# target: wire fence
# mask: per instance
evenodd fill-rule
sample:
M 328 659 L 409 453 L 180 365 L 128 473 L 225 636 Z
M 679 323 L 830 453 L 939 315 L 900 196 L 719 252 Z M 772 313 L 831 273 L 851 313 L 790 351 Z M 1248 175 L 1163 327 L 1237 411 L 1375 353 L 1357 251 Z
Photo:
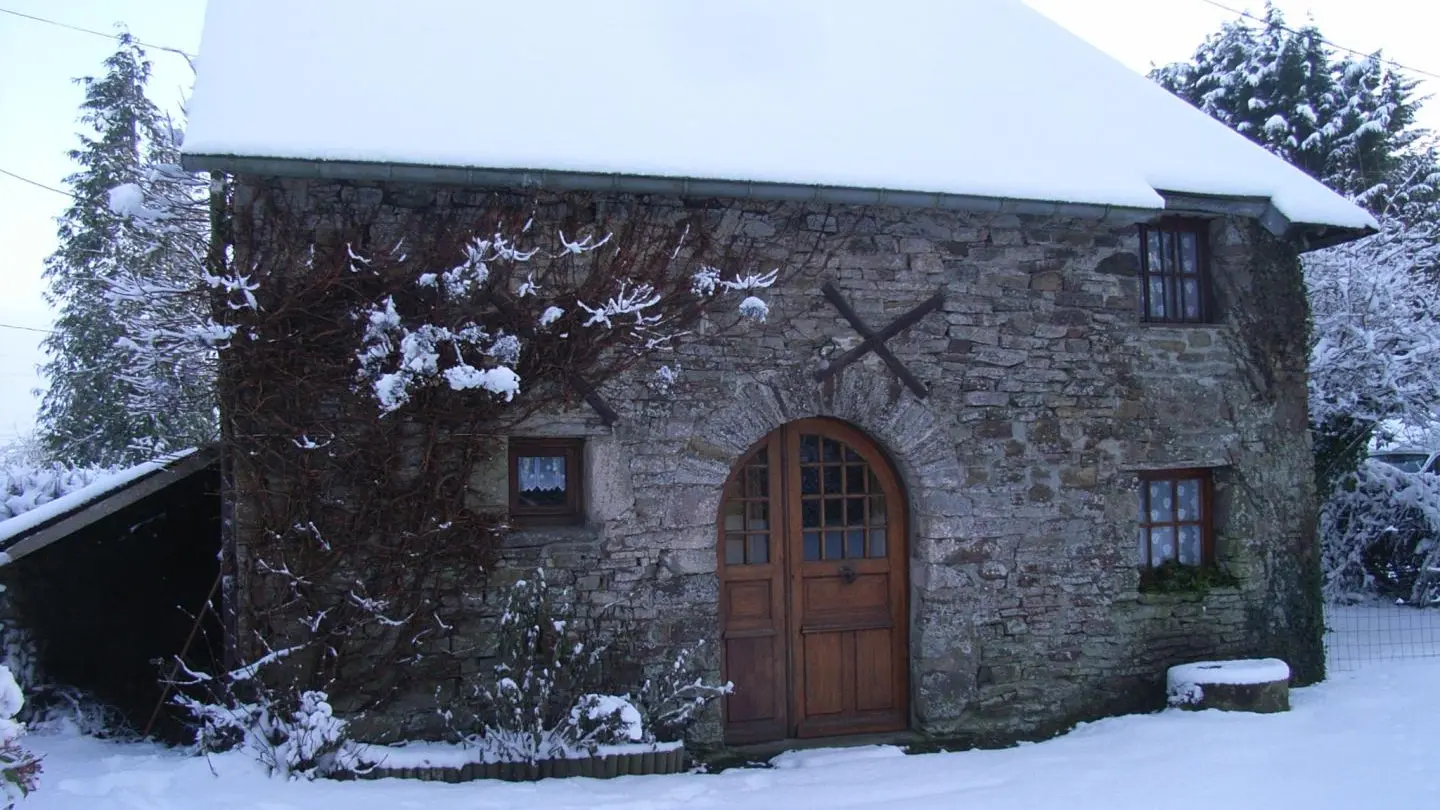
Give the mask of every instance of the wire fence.
M 1325 609 L 1327 669 L 1332 672 L 1352 671 L 1372 662 L 1434 657 L 1440 657 L 1440 608 L 1420 608 L 1376 602 L 1351 605 L 1326 604 Z

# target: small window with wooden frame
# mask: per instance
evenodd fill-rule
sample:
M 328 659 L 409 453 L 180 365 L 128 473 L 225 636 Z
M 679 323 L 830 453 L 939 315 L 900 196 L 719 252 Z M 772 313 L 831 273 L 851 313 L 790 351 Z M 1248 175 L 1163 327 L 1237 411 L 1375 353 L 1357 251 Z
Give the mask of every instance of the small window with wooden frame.
M 1139 511 L 1139 561 L 1142 568 L 1154 568 L 1171 561 L 1187 566 L 1208 566 L 1214 564 L 1214 536 L 1212 514 L 1213 483 L 1209 469 L 1151 470 L 1140 474 Z
M 1141 312 L 1143 321 L 1154 323 L 1184 323 L 1203 324 L 1212 322 L 1211 282 L 1209 240 L 1209 224 L 1208 220 L 1171 217 L 1140 227 L 1141 247 Z
M 517 525 L 564 525 L 582 523 L 584 514 L 582 475 L 583 441 L 579 439 L 512 437 L 509 441 L 509 509 L 511 520 Z

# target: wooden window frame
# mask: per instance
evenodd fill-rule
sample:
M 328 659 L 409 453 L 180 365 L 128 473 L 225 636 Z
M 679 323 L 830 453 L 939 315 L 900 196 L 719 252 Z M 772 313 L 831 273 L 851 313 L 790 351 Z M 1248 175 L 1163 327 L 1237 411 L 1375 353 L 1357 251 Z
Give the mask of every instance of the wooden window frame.
M 1156 568 L 1157 564 L 1152 555 L 1153 544 L 1148 531 L 1157 527 L 1171 527 L 1175 529 L 1176 554 L 1173 559 L 1179 564 L 1179 530 L 1181 526 L 1199 525 L 1201 537 L 1200 562 L 1189 567 L 1212 567 L 1216 564 L 1214 522 L 1214 486 L 1212 470 L 1208 468 L 1183 468 L 1144 471 L 1138 474 L 1140 486 L 1137 494 L 1142 511 L 1138 531 L 1145 533 L 1144 558 L 1139 562 L 1142 570 Z M 1199 504 L 1200 514 L 1198 521 L 1182 521 L 1178 519 L 1178 495 L 1175 491 L 1177 483 L 1183 480 L 1195 480 L 1200 482 Z M 1156 481 L 1171 482 L 1174 504 L 1168 521 L 1152 521 L 1149 494 L 1150 484 Z
M 512 523 L 519 526 L 574 525 L 582 523 L 584 519 L 583 439 L 573 438 L 551 438 L 513 437 L 509 440 L 508 467 L 508 499 L 509 513 Z M 521 457 L 563 456 L 566 460 L 566 475 L 565 504 L 555 506 L 537 506 L 519 503 L 519 483 L 518 462 Z
M 1154 223 L 1140 225 L 1140 249 L 1141 322 L 1165 325 L 1208 325 L 1214 323 L 1210 241 L 1210 220 L 1197 218 L 1165 217 Z M 1159 276 L 1163 285 L 1167 290 L 1172 286 L 1165 280 L 1182 278 L 1183 274 L 1180 270 L 1179 239 L 1172 239 L 1173 250 L 1159 270 L 1151 267 L 1150 240 L 1158 233 L 1180 234 L 1190 233 L 1196 236 L 1196 273 L 1198 296 L 1197 317 L 1185 318 L 1181 299 L 1183 286 L 1176 282 L 1174 306 L 1168 300 L 1165 317 L 1151 316 L 1151 279 Z

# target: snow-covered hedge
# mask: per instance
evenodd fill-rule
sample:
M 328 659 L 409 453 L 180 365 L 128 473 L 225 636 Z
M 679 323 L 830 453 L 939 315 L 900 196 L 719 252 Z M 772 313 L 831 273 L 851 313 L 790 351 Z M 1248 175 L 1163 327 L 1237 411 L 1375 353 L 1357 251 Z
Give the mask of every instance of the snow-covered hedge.
M 88 468 L 68 468 L 57 464 L 48 466 L 22 466 L 0 467 L 0 521 L 18 516 L 39 506 L 88 486 L 112 472 L 106 469 Z
M 1345 601 L 1368 596 L 1380 596 L 1419 606 L 1434 604 L 1440 596 L 1440 476 L 1427 473 L 1408 473 L 1379 461 L 1364 460 L 1355 473 L 1340 480 L 1321 509 L 1321 526 L 1326 598 Z

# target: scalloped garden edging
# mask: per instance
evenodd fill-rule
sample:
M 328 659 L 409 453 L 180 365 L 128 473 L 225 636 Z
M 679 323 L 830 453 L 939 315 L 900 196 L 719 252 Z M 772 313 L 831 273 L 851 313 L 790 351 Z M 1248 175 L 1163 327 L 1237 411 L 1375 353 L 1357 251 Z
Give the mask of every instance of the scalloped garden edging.
M 514 762 L 444 762 L 454 757 L 434 757 L 435 761 L 404 755 L 405 748 L 387 749 L 393 753 L 364 772 L 345 775 L 344 779 L 374 779 L 397 778 L 454 783 L 485 779 L 519 782 L 551 778 L 584 777 L 605 779 L 629 775 L 663 775 L 683 772 L 687 766 L 686 752 L 680 744 L 661 743 L 654 746 L 632 746 L 640 750 L 627 751 L 631 746 L 620 747 L 589 757 L 547 759 L 532 763 Z

